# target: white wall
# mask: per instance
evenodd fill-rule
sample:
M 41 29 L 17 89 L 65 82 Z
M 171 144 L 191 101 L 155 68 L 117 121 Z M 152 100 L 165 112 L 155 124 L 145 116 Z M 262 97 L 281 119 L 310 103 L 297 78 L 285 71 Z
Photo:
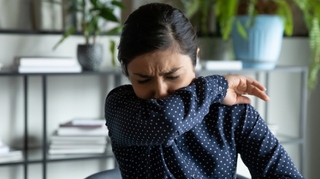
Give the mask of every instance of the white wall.
M 48 78 L 48 135 L 50 135 L 60 122 L 66 121 L 73 117 L 83 116 L 94 117 L 103 117 L 103 101 L 106 94 L 112 87 L 111 79 L 91 76 L 72 76 L 64 77 L 57 76 Z M 74 36 L 69 39 L 59 47 L 56 51 L 52 51 L 52 47 L 59 39 L 61 35 L 20 35 L 0 34 L 0 63 L 3 63 L 5 67 L 10 67 L 14 56 L 28 55 L 65 56 L 75 56 L 76 45 L 83 42 L 82 37 Z M 18 77 L 0 77 L 0 135 L 3 140 L 10 145 L 19 147 L 22 140 L 23 118 L 22 79 Z M 308 100 L 307 141 L 307 151 L 305 155 L 306 173 L 306 178 L 315 179 L 320 175 L 318 168 L 320 164 L 320 152 L 319 138 L 317 133 L 319 124 L 318 117 L 319 113 L 318 108 L 320 101 L 320 96 L 317 92 L 319 88 L 310 95 Z M 29 91 L 29 124 L 30 136 L 32 140 L 32 146 L 36 147 L 40 145 L 42 137 L 41 133 L 42 129 L 42 107 L 41 84 L 41 78 L 36 76 L 30 78 Z M 98 161 L 90 160 L 91 161 L 71 162 L 61 162 L 49 164 L 48 169 L 49 178 L 82 178 L 94 172 L 104 169 L 105 165 Z M 309 57 L 309 47 L 307 38 L 285 38 L 279 61 L 279 64 L 290 65 L 307 65 Z M 11 179 L 20 179 L 23 171 L 21 167 L 0 167 L 0 173 Z M 109 38 L 117 39 L 117 37 L 103 37 L 98 40 L 104 45 L 105 51 L 105 59 L 102 64 L 101 68 L 106 68 L 111 65 L 110 58 L 108 54 L 108 46 Z M 33 164 L 30 173 L 30 178 L 41 178 L 41 166 L 37 164 Z M 295 83 L 294 77 L 289 81 L 282 81 L 284 79 L 272 78 L 272 84 L 276 84 L 270 91 L 277 92 L 277 84 L 290 83 Z M 285 99 L 294 104 L 299 102 L 297 97 L 288 95 L 290 96 Z M 272 104 L 276 109 L 278 104 Z M 290 94 L 290 89 L 285 90 Z M 278 106 L 279 109 L 284 106 Z M 111 164 L 106 167 L 112 167 Z

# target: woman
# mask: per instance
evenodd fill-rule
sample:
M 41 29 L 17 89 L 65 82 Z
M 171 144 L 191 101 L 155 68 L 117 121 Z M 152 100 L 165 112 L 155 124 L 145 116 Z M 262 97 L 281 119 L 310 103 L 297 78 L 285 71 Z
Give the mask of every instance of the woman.
M 195 178 L 199 179 L 212 178 L 234 178 L 236 174 L 237 156 L 239 152 L 244 162 L 248 167 L 253 178 L 303 178 L 297 170 L 290 158 L 278 141 L 271 133 L 262 119 L 252 106 L 238 103 L 250 103 L 249 98 L 240 95 L 246 93 L 255 95 L 267 101 L 268 97 L 264 92 L 264 87 L 253 79 L 241 76 L 219 76 L 195 77 L 195 67 L 198 50 L 196 43 L 196 34 L 191 25 L 182 12 L 166 4 L 153 3 L 142 6 L 131 14 L 126 21 L 123 30 L 120 41 L 118 58 L 122 65 L 124 74 L 128 77 L 132 85 L 123 85 L 111 91 L 108 95 L 105 106 L 105 115 L 113 150 L 119 165 L 123 178 L 137 178 L 141 179 L 160 178 Z

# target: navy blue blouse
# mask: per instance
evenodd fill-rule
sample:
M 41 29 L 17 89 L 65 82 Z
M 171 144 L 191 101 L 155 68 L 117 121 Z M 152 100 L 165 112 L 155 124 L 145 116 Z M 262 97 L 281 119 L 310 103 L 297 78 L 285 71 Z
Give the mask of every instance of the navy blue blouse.
M 154 178 L 194 178 L 198 179 L 217 178 L 234 178 L 236 174 L 237 158 L 239 153 L 248 168 L 253 178 L 303 178 L 284 149 L 268 128 L 265 122 L 251 105 L 243 104 L 231 106 L 227 106 L 220 104 L 225 96 L 228 85 L 225 78 L 217 75 L 203 77 L 199 77 L 189 86 L 178 90 L 173 94 L 161 100 L 152 99 L 148 100 L 142 100 L 136 96 L 131 85 L 124 85 L 116 88 L 109 93 L 105 105 L 105 113 L 106 123 L 112 143 L 112 148 L 120 168 L 123 178 L 149 179 Z

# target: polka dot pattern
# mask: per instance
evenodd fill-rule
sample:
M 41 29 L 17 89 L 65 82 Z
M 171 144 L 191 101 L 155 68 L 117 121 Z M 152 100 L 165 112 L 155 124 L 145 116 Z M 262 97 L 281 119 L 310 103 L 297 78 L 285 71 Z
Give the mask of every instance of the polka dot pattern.
M 153 178 L 166 179 L 179 178 L 198 179 L 221 178 L 234 178 L 236 174 L 237 157 L 239 152 L 244 162 L 248 167 L 253 178 L 303 178 L 284 149 L 270 131 L 255 109 L 249 105 L 243 105 L 225 106 L 220 104 L 226 93 L 228 87 L 227 82 L 222 76 L 214 75 L 205 77 L 199 77 L 189 86 L 178 90 L 173 94 L 161 100 L 143 100 L 136 97 L 131 85 L 121 86 L 111 91 L 106 99 L 105 110 L 106 123 L 112 143 L 112 147 L 120 168 L 123 178 L 149 179 Z

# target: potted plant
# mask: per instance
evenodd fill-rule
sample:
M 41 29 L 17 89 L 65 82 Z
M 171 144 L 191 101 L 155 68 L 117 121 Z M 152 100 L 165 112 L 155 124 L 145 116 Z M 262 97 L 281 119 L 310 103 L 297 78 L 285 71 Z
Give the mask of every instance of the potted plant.
M 315 89 L 318 83 L 318 78 L 320 67 L 320 2 L 317 0 L 295 0 L 291 1 L 281 0 L 245 0 L 247 1 L 239 0 L 215 0 L 215 4 L 217 20 L 220 26 L 222 34 L 223 39 L 228 39 L 233 28 L 234 34 L 242 34 L 243 39 L 249 38 L 248 37 L 245 27 L 248 28 L 251 26 L 254 18 L 261 13 L 259 9 L 263 6 L 257 4 L 262 1 L 272 3 L 274 4 L 271 6 L 277 7 L 277 10 L 268 14 L 277 14 L 281 16 L 284 20 L 284 26 L 285 32 L 289 37 L 292 33 L 293 25 L 291 13 L 290 5 L 294 5 L 298 6 L 301 10 L 304 17 L 304 21 L 307 27 L 309 33 L 309 39 L 311 51 L 311 56 L 309 68 L 308 85 L 309 89 L 311 90 Z M 237 15 L 241 15 L 245 14 L 249 16 L 249 20 L 243 25 L 237 22 Z M 268 5 L 264 5 L 265 9 L 266 8 L 272 7 Z M 234 48 L 237 48 L 234 43 Z M 247 4 L 243 4 L 244 1 Z
M 293 27 L 292 13 L 289 4 L 286 0 L 227 0 L 229 1 L 221 0 L 216 0 L 215 9 L 216 17 L 220 27 L 223 39 L 227 40 L 231 35 L 235 59 L 243 61 L 243 67 L 266 69 L 270 69 L 274 68 L 278 59 L 280 53 L 283 35 L 284 32 L 287 35 L 292 35 Z
M 311 51 L 311 59 L 309 67 L 308 86 L 311 90 L 315 89 L 318 83 L 318 74 L 320 67 L 320 2 L 317 0 L 294 0 L 295 4 L 302 10 L 304 16 L 304 20 L 309 33 L 309 39 Z
M 120 32 L 122 26 L 120 24 L 116 27 L 107 31 L 108 32 L 102 32 L 102 28 L 106 22 L 115 22 L 120 23 L 113 11 L 117 8 L 124 8 L 122 2 L 115 0 L 108 1 L 98 0 L 68 0 L 67 7 L 68 13 L 76 16 L 78 15 L 81 17 L 80 24 L 74 24 L 69 27 L 66 31 L 61 39 L 54 47 L 54 50 L 60 44 L 68 37 L 73 34 L 77 31 L 77 25 L 80 25 L 80 30 L 85 39 L 85 44 L 79 44 L 77 48 L 77 58 L 84 71 L 85 70 L 93 71 L 98 70 L 103 57 L 103 48 L 101 44 L 96 43 L 97 36 L 103 33 L 106 34 L 111 34 L 115 33 Z M 110 40 L 110 50 L 112 58 L 112 62 L 115 66 L 115 42 Z

